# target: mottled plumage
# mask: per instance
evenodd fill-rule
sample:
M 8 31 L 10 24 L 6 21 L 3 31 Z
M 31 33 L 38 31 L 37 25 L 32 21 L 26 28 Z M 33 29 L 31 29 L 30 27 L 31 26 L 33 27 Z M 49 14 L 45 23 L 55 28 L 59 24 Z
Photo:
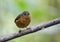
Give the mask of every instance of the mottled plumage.
M 15 21 L 14 21 L 19 28 L 23 28 L 28 26 L 29 25 L 31 20 L 29 15 L 30 15 L 28 11 L 24 11 L 24 12 L 20 14 L 16 17 Z

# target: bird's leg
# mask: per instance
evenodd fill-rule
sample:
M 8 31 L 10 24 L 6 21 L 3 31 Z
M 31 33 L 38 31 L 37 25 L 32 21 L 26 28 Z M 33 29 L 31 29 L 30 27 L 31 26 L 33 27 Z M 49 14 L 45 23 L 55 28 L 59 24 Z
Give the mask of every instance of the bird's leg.
M 22 28 L 24 29 L 20 28 L 19 33 L 24 32 L 22 31 L 26 30 L 26 28 Z
M 20 34 L 22 30 L 19 30 L 19 32 Z
M 25 30 L 30 30 L 32 28 L 28 27 L 23 28 L 25 29 L 20 29 L 19 32 L 20 33 L 24 31 Z

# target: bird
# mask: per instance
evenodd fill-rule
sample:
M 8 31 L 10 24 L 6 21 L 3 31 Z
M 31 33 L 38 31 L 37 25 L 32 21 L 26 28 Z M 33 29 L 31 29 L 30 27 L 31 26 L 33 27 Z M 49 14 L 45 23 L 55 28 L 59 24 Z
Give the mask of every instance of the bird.
M 16 17 L 14 23 L 15 21 L 16 26 L 20 28 L 24 28 L 28 26 L 29 25 L 31 21 L 30 14 L 28 11 L 25 11 L 23 12 Z

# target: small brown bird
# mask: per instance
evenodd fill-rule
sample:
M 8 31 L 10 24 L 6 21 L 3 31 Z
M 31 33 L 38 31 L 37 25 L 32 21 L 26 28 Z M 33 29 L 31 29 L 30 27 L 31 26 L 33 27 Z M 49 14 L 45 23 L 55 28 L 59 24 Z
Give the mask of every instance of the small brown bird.
M 17 27 L 22 28 L 26 27 L 30 24 L 31 20 L 29 15 L 30 15 L 28 11 L 24 11 L 23 13 L 19 14 L 16 18 L 14 22 L 16 23 Z

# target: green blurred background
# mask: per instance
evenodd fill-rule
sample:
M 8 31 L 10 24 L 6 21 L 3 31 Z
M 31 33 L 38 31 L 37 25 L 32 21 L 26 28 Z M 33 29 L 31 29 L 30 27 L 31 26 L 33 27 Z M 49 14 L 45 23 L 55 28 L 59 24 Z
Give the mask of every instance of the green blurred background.
M 56 18 L 59 18 L 60 16 L 60 0 L 0 0 L 0 37 L 5 36 L 16 32 L 20 29 L 15 25 L 14 21 L 17 15 L 19 15 L 19 13 L 21 13 L 26 10 L 27 11 L 31 12 L 30 13 L 31 18 L 31 22 L 29 26 L 27 27 L 31 27 L 45 22 L 52 20 Z M 46 29 L 44 29 L 40 31 L 30 34 L 17 38 L 9 41 L 7 42 L 60 42 L 60 24 L 56 25 L 55 25 Z

